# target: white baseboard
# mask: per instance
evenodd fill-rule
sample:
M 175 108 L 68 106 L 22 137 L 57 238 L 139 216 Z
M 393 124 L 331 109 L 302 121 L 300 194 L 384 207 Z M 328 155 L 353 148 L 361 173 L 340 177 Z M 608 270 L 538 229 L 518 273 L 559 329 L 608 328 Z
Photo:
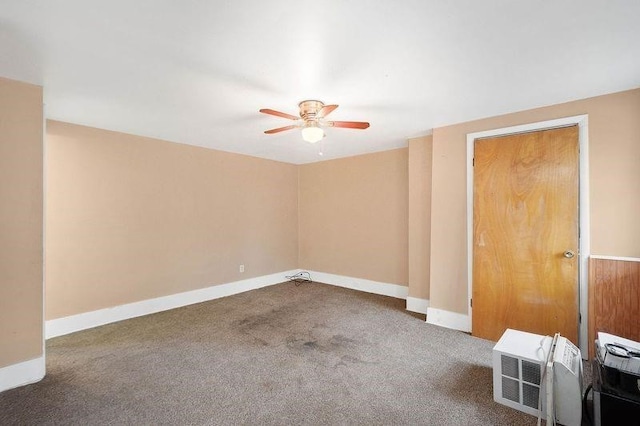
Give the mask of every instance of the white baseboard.
M 213 286 L 206 288 L 161 297 L 69 316 L 46 321 L 45 326 L 45 335 L 47 339 L 111 323 L 193 304 L 215 299 L 280 283 L 286 281 L 286 276 L 292 276 L 303 270 L 292 270 L 279 273 Z M 314 281 L 371 293 L 403 299 L 407 299 L 409 287 L 400 285 L 311 271 L 307 271 Z M 412 310 L 421 313 L 426 313 L 425 299 L 412 298 Z
M 312 271 L 308 271 L 313 281 L 332 285 L 361 291 L 376 294 L 402 299 L 406 299 L 408 295 L 408 287 L 402 285 L 379 282 L 365 279 L 344 276 Z
M 444 327 L 466 332 L 471 332 L 470 319 L 469 315 L 462 314 L 438 309 L 429 307 L 427 310 L 427 323 Z
M 45 335 L 47 339 L 119 321 L 176 308 L 219 298 L 288 281 L 285 277 L 293 275 L 300 270 L 292 270 L 209 287 L 201 289 L 165 296 L 98 310 L 46 321 L 45 328 Z
M 0 368 L 0 392 L 22 386 L 37 382 L 43 379 L 45 375 L 45 358 L 43 354 L 41 357 Z
M 425 299 L 410 297 L 408 296 L 406 299 L 406 310 L 417 313 L 425 314 L 426 316 L 429 305 L 429 300 Z

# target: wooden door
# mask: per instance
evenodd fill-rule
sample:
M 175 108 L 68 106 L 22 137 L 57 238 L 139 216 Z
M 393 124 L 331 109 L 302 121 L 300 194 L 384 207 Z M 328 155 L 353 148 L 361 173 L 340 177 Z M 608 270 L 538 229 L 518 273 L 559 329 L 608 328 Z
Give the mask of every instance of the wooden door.
M 557 331 L 577 345 L 579 324 L 578 293 L 578 217 L 579 173 L 578 130 L 575 126 L 476 140 L 474 147 L 473 262 L 472 291 L 472 335 L 497 341 L 507 328 L 553 336 Z

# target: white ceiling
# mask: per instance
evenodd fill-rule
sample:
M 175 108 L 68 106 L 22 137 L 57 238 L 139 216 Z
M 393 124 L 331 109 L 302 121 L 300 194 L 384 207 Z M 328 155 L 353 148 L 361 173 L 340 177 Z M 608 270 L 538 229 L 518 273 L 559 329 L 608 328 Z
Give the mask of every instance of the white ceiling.
M 636 0 L 406 0 L 392 1 L 340 0 L 236 0 L 120 0 L 98 1 L 74 0 L 0 0 L 0 76 L 43 85 L 47 118 L 299 164 L 406 146 L 407 138 L 427 134 L 435 127 L 551 104 L 640 87 L 640 1 Z M 341 105 L 329 116 L 333 120 L 370 121 L 369 130 L 327 129 L 324 141 L 314 145 L 302 141 L 298 129 L 267 136 L 262 131 L 287 125 L 290 121 L 258 113 L 259 108 L 270 108 L 296 115 L 298 101 L 312 98 Z

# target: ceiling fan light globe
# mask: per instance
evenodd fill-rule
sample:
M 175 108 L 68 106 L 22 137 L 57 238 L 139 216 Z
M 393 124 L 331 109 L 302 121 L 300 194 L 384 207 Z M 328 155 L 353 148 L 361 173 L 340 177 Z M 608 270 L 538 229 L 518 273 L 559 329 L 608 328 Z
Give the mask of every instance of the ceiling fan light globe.
M 318 127 L 314 126 L 310 126 L 302 129 L 302 139 L 310 143 L 315 143 L 319 141 L 324 137 L 324 133 L 322 129 Z

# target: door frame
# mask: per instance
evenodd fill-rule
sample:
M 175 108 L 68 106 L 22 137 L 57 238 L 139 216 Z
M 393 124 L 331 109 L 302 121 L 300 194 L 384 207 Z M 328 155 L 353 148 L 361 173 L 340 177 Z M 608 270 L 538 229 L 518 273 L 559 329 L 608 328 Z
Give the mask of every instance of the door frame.
M 473 278 L 473 209 L 474 171 L 473 167 L 474 147 L 475 140 L 481 138 L 504 136 L 520 133 L 532 132 L 574 125 L 578 125 L 579 149 L 579 207 L 579 248 L 578 297 L 580 320 L 578 336 L 578 345 L 584 359 L 588 358 L 588 299 L 588 260 L 590 253 L 589 201 L 588 138 L 588 114 L 562 118 L 471 133 L 467 133 L 467 251 L 468 311 L 469 329 L 472 333 L 472 308 L 471 303 Z

